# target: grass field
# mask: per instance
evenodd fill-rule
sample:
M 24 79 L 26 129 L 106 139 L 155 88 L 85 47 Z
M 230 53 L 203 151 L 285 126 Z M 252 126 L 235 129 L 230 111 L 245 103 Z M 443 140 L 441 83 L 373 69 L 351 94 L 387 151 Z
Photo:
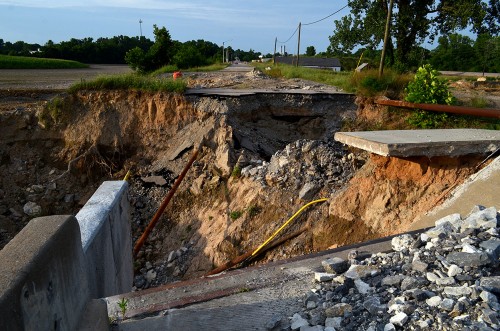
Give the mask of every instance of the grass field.
M 37 58 L 18 56 L 0 55 L 0 69 L 64 69 L 87 68 L 88 65 L 78 62 L 74 61 L 54 59 L 42 58 Z

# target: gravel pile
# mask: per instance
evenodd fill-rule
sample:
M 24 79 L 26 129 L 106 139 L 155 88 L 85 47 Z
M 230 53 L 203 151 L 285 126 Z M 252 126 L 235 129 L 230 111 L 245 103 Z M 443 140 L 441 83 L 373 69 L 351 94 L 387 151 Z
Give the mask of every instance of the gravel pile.
M 332 193 L 338 188 L 344 185 L 353 175 L 355 170 L 363 164 L 355 158 L 353 154 L 348 154 L 342 144 L 332 141 L 325 142 L 316 140 L 297 140 L 274 154 L 271 158 L 270 162 L 249 160 L 243 155 L 238 161 L 238 165 L 242 168 L 241 175 L 260 182 L 264 185 L 278 186 L 280 189 L 299 192 L 299 198 L 306 200 L 310 200 L 323 188 L 327 189 Z
M 499 267 L 500 245 L 497 209 L 477 206 L 466 219 L 454 214 L 437 221 L 435 227 L 419 235 L 402 235 L 392 239 L 393 252 L 374 254 L 365 258 L 358 256 L 358 252 L 352 251 L 347 259 L 333 258 L 321 262 L 326 273 L 316 273 L 315 278 L 318 286 L 305 296 L 303 309 L 277 325 L 270 325 L 268 330 L 298 330 L 303 331 L 363 330 L 378 331 L 401 330 L 498 330 L 500 326 L 500 305 L 498 301 L 500 294 L 500 271 Z

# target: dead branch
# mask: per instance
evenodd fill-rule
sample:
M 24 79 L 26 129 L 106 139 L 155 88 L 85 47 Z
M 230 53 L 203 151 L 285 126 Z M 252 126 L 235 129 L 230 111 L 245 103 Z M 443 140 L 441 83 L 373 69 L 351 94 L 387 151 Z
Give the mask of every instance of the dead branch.
M 61 174 L 61 175 L 50 181 L 50 183 L 56 182 L 68 174 L 74 169 L 74 165 L 81 159 L 86 157 L 92 154 L 96 154 L 100 155 L 95 144 L 94 144 L 85 152 L 79 156 L 69 161 L 68 166 L 66 171 Z

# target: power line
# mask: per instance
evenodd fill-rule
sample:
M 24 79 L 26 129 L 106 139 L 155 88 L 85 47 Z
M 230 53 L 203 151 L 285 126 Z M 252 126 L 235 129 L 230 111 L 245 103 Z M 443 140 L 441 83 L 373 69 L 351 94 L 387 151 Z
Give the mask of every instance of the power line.
M 291 40 L 295 35 L 297 32 L 299 28 L 299 26 L 297 26 L 296 30 L 294 32 L 290 37 L 291 38 L 286 39 L 288 40 L 284 42 L 278 41 L 278 43 L 285 44 Z
M 350 5 L 345 5 L 345 6 L 333 13 L 321 19 L 310 23 L 302 24 L 304 26 L 315 24 L 324 20 L 325 20 L 338 13 Z
M 324 20 L 325 20 L 338 13 L 349 6 L 350 5 L 345 5 L 345 6 L 333 13 L 319 20 L 312 22 L 304 24 L 301 25 L 305 26 L 315 24 Z M 292 35 L 284 42 L 278 40 L 277 42 L 281 44 L 285 44 L 291 40 L 295 35 L 299 29 L 299 26 L 298 26 Z

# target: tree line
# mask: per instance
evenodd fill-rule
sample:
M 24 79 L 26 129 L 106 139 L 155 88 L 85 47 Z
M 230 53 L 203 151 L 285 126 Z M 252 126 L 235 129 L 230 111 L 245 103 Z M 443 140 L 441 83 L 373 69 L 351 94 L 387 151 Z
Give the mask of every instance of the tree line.
M 78 39 L 74 38 L 55 44 L 51 39 L 43 45 L 37 44 L 31 44 L 21 41 L 11 42 L 0 39 L 0 54 L 8 55 L 73 60 L 89 64 L 128 64 L 135 69 L 145 72 L 155 70 L 166 65 L 173 65 L 181 69 L 196 67 L 222 62 L 222 47 L 212 42 L 200 39 L 183 42 L 172 40 L 169 31 L 164 27 L 160 28 L 154 25 L 154 33 L 155 39 L 151 40 L 143 36 L 139 37 L 117 36 L 109 38 L 100 38 L 96 39 L 90 38 Z M 224 49 L 229 55 L 229 60 L 238 59 L 242 61 L 251 61 L 258 58 L 262 54 L 251 49 L 247 51 L 228 47 Z

